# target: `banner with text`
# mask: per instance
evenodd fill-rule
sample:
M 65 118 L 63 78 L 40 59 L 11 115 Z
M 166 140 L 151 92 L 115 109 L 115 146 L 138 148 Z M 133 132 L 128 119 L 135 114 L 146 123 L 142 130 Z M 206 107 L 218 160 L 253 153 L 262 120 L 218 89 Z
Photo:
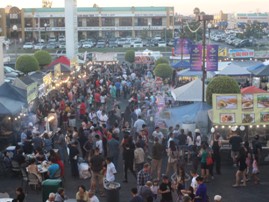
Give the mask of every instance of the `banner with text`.
M 206 51 L 207 49 L 206 60 L 206 71 L 217 71 L 218 69 L 218 45 L 207 45 Z
M 179 39 L 175 39 L 174 42 L 174 54 L 177 55 L 183 55 L 190 54 L 191 49 L 192 41 L 188 39 L 184 39 L 178 38 Z
M 190 66 L 191 64 L 190 70 L 193 71 L 202 71 L 202 52 L 203 46 L 200 44 L 196 45 L 191 45 L 190 60 Z

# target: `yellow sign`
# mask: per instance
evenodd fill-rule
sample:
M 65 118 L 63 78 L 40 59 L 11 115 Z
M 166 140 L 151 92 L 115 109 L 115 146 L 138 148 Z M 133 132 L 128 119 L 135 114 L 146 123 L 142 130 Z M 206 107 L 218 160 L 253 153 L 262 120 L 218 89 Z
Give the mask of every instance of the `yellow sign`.
M 218 56 L 221 57 L 227 57 L 228 56 L 228 52 L 227 48 L 219 48 L 218 51 Z
M 43 77 L 43 83 L 45 84 L 45 88 L 47 93 L 52 89 L 52 76 L 51 72 L 47 74 Z
M 269 93 L 259 93 L 257 94 L 213 94 L 212 98 L 213 108 L 213 123 L 217 125 L 260 125 L 269 124 Z
M 37 82 L 35 82 L 33 83 L 28 86 L 27 87 L 27 100 L 28 104 L 36 98 L 38 94 L 38 89 Z

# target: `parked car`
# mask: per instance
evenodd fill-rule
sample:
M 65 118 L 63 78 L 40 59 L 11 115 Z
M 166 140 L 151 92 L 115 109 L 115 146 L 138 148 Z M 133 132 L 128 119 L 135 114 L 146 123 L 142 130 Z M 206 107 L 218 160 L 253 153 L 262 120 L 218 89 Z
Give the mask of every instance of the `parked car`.
M 19 77 L 20 76 L 24 74 L 20 71 L 18 70 L 16 70 L 8 66 L 4 66 L 4 72 L 6 77 L 13 78 Z
M 126 43 L 126 39 L 124 38 L 122 38 L 118 40 L 117 43 L 119 47 L 124 47 L 122 46 Z
M 99 40 L 96 45 L 96 48 L 105 48 L 106 44 L 107 43 L 103 40 Z
M 48 43 L 46 46 L 47 49 L 56 49 L 57 48 L 57 44 L 55 43 Z
M 92 42 L 88 41 L 87 41 L 83 43 L 82 44 L 82 48 L 92 48 L 94 44 Z
M 131 43 L 129 42 L 127 42 L 123 44 L 122 47 L 125 48 L 130 48 L 131 47 Z
M 109 41 L 108 47 L 111 48 L 113 48 L 118 47 L 118 43 L 117 45 L 116 41 Z
M 31 42 L 27 42 L 23 45 L 23 49 L 33 49 L 34 47 L 33 43 Z
M 34 49 L 37 50 L 41 50 L 45 48 L 45 45 L 42 43 L 38 43 L 34 45 Z
M 59 42 L 59 48 L 61 49 L 65 49 L 66 47 L 66 46 L 65 42 L 61 42 L 60 44 Z
M 58 57 L 67 55 L 66 54 L 66 50 L 57 50 L 56 53 L 57 58 Z
M 166 47 L 166 42 L 164 41 L 159 41 L 158 43 L 158 47 Z
M 133 47 L 136 48 L 142 48 L 143 46 L 143 45 L 142 41 L 134 41 L 133 43 Z

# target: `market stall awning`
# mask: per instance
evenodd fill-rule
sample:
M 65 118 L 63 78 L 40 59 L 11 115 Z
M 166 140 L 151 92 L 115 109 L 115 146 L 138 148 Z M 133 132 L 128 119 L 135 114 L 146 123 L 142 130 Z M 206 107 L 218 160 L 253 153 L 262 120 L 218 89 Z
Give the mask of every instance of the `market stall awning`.
M 54 72 L 55 70 L 55 68 L 53 68 L 57 65 L 60 65 L 61 72 L 64 73 L 71 72 L 71 70 L 70 66 L 60 63 L 58 63 L 51 66 L 49 66 L 43 70 L 48 73 L 49 72 Z
M 241 90 L 241 94 L 245 94 L 260 93 L 268 93 L 268 92 L 262 89 L 258 88 L 255 86 L 250 86 L 248 87 L 242 88 Z
M 15 115 L 21 112 L 22 108 L 24 105 L 24 103 L 23 102 L 12 99 L 5 97 L 0 97 L 0 116 L 6 116 L 11 115 L 9 116 Z
M 196 79 L 182 86 L 171 91 L 171 93 L 173 97 L 176 101 L 202 101 L 202 86 L 203 84 L 201 80 L 200 79 Z

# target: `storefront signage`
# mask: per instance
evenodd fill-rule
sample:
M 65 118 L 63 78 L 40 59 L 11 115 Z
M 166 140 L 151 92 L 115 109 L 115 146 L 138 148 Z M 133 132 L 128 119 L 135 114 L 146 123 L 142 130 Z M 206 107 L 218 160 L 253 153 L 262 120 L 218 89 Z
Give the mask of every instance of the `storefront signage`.
M 213 123 L 219 125 L 262 125 L 269 124 L 269 93 L 259 93 L 257 94 L 213 94 L 212 98 L 213 108 Z
M 241 49 L 229 49 L 229 57 L 232 58 L 253 58 L 255 53 L 255 51 L 251 49 L 245 49 L 247 50 Z

